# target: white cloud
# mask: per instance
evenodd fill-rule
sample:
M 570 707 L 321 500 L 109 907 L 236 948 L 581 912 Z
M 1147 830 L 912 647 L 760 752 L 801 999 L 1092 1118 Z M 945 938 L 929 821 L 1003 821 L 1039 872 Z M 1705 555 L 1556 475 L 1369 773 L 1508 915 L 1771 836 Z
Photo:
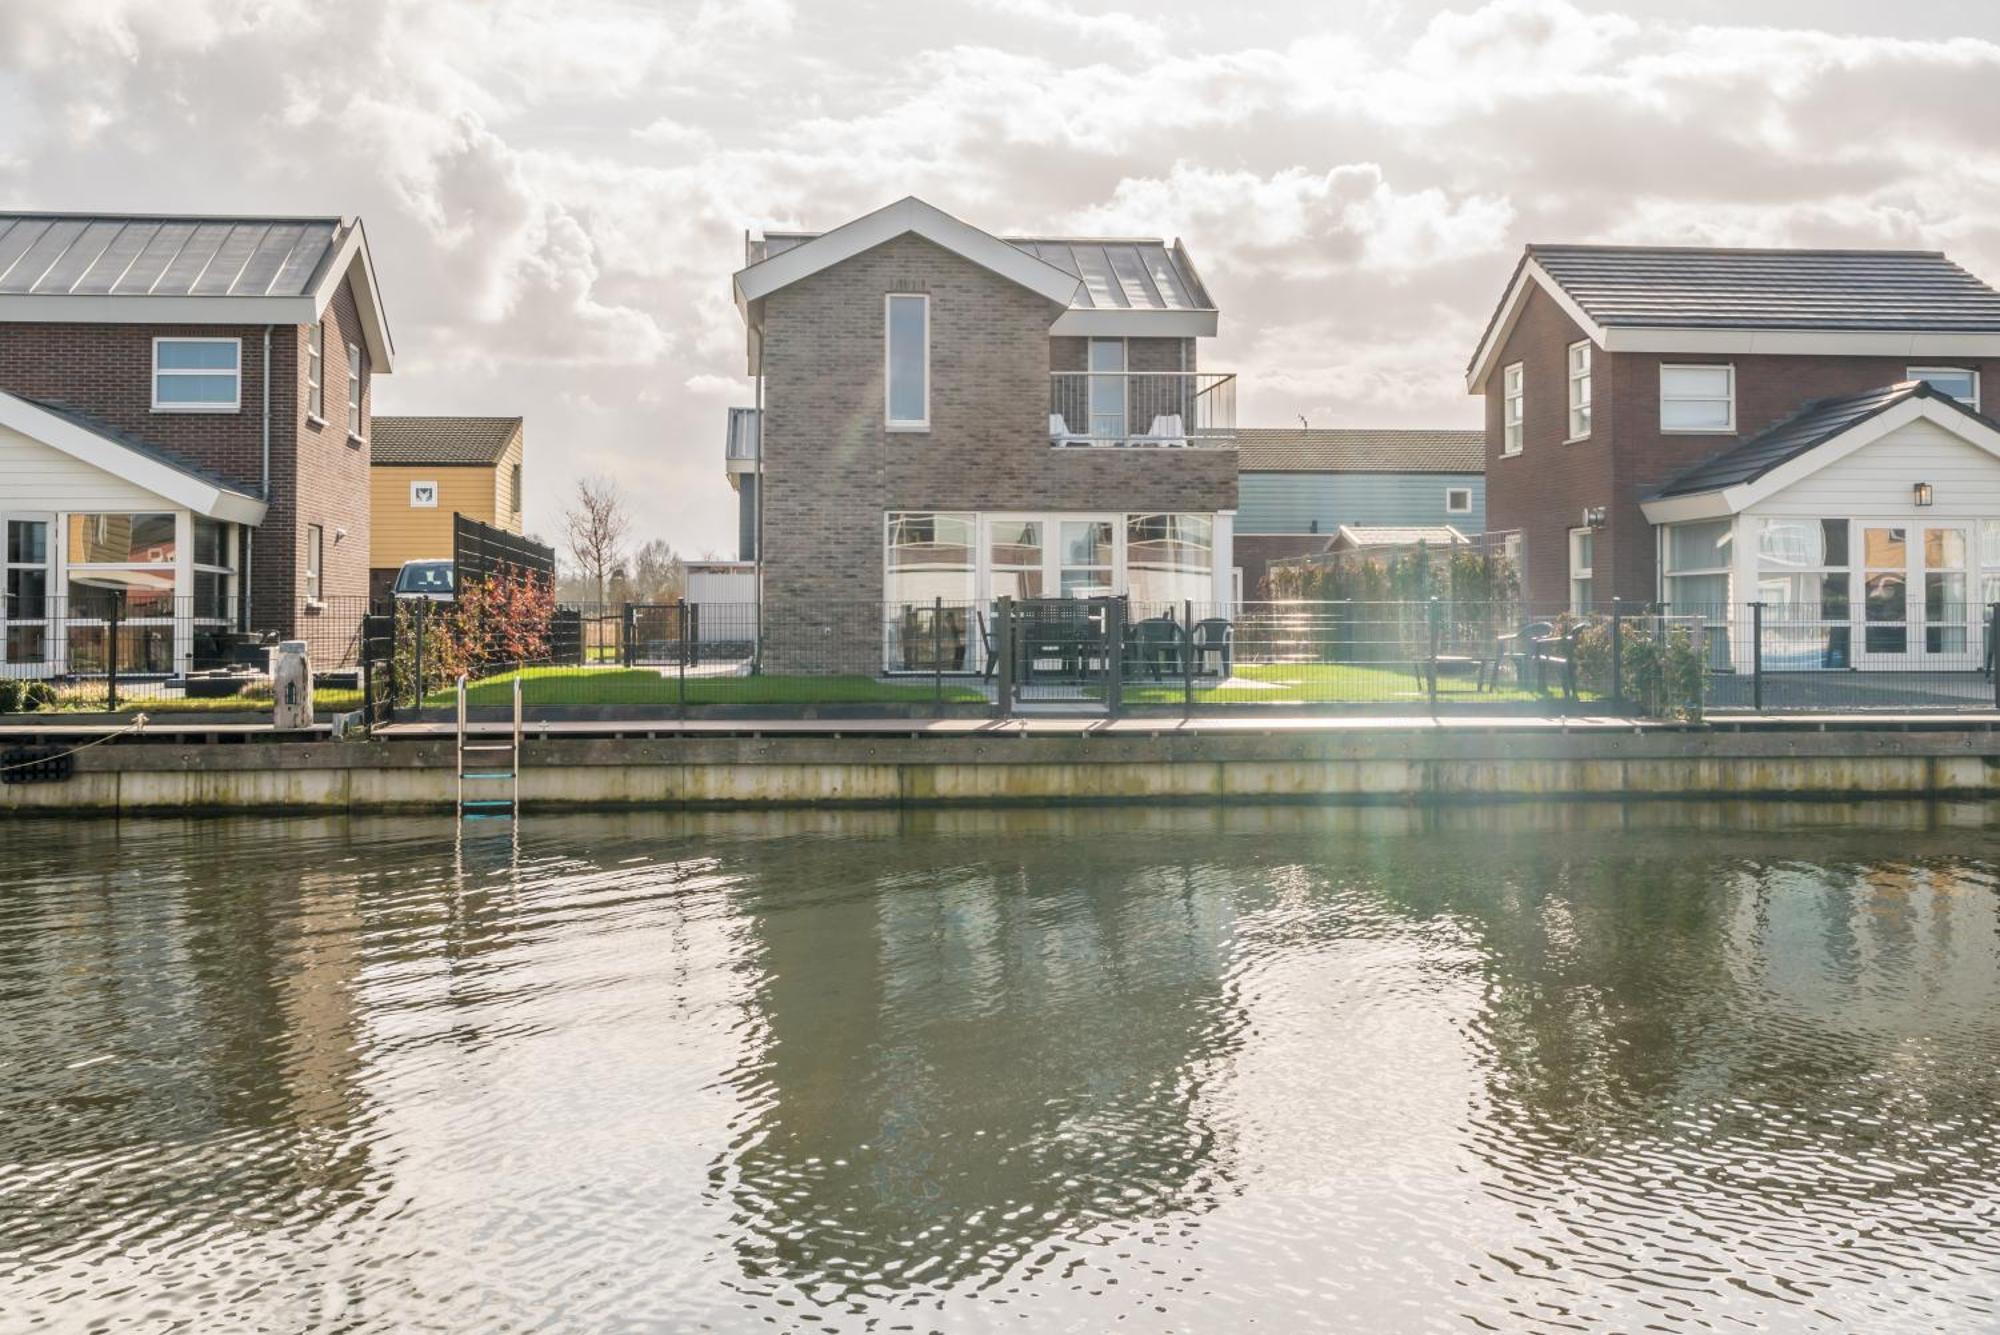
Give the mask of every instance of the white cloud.
M 524 411 L 531 421 L 531 525 L 553 532 L 557 500 L 580 472 L 625 477 L 646 530 L 693 549 L 727 546 L 730 520 L 718 458 L 725 404 L 748 401 L 741 322 L 728 293 L 746 226 L 832 224 L 910 192 L 993 229 L 1099 229 L 1183 236 L 1224 308 L 1223 335 L 1204 360 L 1242 372 L 1242 411 L 1264 421 L 1463 423 L 1474 415 L 1456 376 L 1521 242 L 1537 239 L 1935 245 L 2000 280 L 2000 51 L 1990 31 L 1938 40 L 1780 27 L 1761 0 L 1740 0 L 1740 22 L 1700 24 L 1554 0 L 1219 8 L 1189 0 L 1088 8 L 1055 0 L 797 6 L 778 0 L 360 0 L 340 10 L 296 0 L 72 0 L 0 7 L 0 197 L 13 207 L 346 212 L 366 215 L 403 359 L 379 394 L 386 411 Z

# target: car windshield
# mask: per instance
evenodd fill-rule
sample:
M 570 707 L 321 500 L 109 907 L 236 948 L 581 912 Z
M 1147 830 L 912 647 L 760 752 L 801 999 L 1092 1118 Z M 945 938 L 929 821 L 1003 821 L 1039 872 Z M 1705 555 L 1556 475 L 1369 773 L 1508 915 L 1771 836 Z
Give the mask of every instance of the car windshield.
M 447 562 L 432 562 L 405 566 L 400 574 L 396 586 L 398 592 L 417 593 L 448 593 L 453 591 L 453 566 Z

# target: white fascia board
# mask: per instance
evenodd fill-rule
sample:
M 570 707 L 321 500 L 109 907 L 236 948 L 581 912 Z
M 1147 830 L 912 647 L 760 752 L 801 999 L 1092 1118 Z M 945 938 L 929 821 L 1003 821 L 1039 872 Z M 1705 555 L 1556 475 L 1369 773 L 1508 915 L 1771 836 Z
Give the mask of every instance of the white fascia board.
M 1775 330 L 1614 327 L 1607 331 L 1604 346 L 1608 352 L 1714 355 L 1738 354 L 1864 356 L 1923 358 L 1978 358 L 2000 356 L 2000 334 L 1873 331 Z
M 1065 311 L 1051 324 L 1050 333 L 1057 336 L 1212 337 L 1218 332 L 1218 312 L 1211 310 L 1169 310 L 1113 308 L 1103 309 L 1084 308 Z
M 732 280 L 737 302 L 748 318 L 748 306 L 771 293 L 904 234 L 915 233 L 1060 305 L 1069 306 L 1081 280 L 994 236 L 957 219 L 914 197 L 907 197 L 737 272 Z
M 1650 524 L 1658 524 L 1726 517 L 1738 513 L 1742 506 L 1731 504 L 1731 497 L 1743 489 L 1739 487 L 1643 501 L 1641 511 Z
M 312 314 L 304 320 L 290 321 L 299 324 L 313 323 L 320 319 L 344 280 L 352 276 L 355 301 L 362 322 L 362 335 L 368 351 L 371 372 L 388 375 L 393 369 L 394 350 L 362 222 L 357 217 L 311 298 Z
M 255 525 L 264 521 L 267 503 L 229 490 L 79 426 L 12 395 L 0 391 L 0 424 L 95 468 L 121 478 L 165 500 L 208 518 Z
M 146 296 L 122 295 L 10 295 L 0 296 L 0 322 L 51 322 L 109 324 L 307 324 L 318 318 L 312 297 Z
M 1500 315 L 1479 348 L 1466 376 L 1467 392 L 1474 394 L 1483 393 L 1500 352 L 1518 321 L 1532 286 L 1539 286 L 1592 342 L 1613 351 L 1607 340 L 1607 331 L 1590 317 L 1561 287 L 1531 255 L 1526 260 L 1503 298 Z

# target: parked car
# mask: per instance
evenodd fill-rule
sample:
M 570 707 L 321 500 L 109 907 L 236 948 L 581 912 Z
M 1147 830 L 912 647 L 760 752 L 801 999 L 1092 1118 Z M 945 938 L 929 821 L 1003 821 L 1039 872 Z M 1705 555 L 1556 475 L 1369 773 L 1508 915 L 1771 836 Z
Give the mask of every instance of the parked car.
M 443 602 L 453 601 L 455 596 L 455 569 L 453 561 L 447 559 L 410 560 L 401 566 L 393 587 L 393 595 L 398 600 L 423 600 Z

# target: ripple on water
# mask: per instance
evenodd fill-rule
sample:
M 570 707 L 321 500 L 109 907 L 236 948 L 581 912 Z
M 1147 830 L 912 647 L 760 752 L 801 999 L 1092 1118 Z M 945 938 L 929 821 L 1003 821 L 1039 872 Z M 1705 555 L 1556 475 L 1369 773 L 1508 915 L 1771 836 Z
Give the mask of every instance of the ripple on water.
M 435 819 L 0 824 L 0 1309 L 32 1329 L 128 1324 L 167 1329 L 940 1328 L 1029 1323 L 1036 1329 L 1960 1329 L 1999 1325 L 2000 977 L 1994 870 L 1974 826 L 1883 808 L 1789 832 L 1763 811 L 1518 809 L 1502 812 L 1282 811 L 543 817 L 456 843 Z

